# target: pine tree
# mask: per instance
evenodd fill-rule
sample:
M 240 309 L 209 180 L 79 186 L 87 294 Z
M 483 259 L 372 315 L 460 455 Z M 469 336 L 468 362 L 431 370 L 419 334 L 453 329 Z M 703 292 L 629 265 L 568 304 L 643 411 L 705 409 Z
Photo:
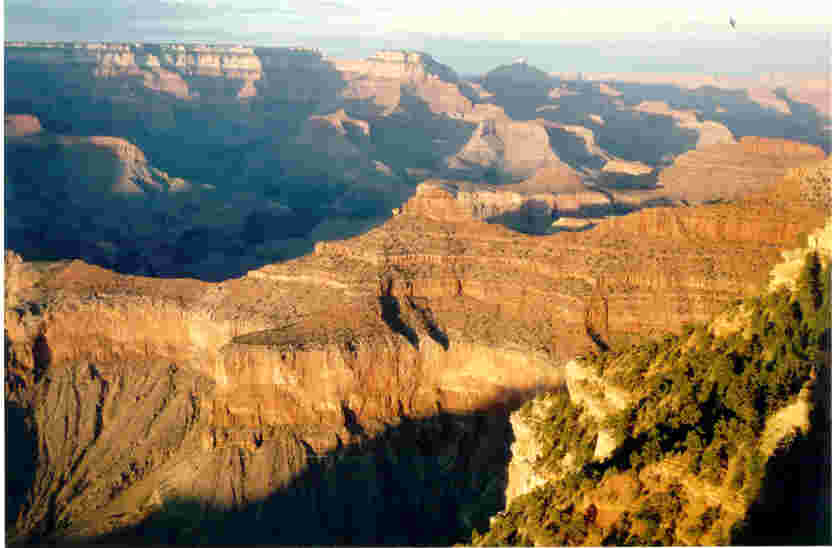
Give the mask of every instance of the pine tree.
M 827 330 L 830 334 L 831 322 L 831 270 L 832 264 L 830 260 L 826 263 L 825 268 L 820 270 L 819 283 L 822 293 L 822 300 L 821 305 L 818 309 L 814 320 L 811 325 L 814 335 L 813 339 L 824 349 L 825 343 L 825 334 Z
M 806 320 L 814 318 L 816 312 L 823 303 L 823 291 L 821 275 L 822 267 L 817 252 L 815 251 L 806 256 L 804 266 L 798 280 L 799 300 L 803 315 Z

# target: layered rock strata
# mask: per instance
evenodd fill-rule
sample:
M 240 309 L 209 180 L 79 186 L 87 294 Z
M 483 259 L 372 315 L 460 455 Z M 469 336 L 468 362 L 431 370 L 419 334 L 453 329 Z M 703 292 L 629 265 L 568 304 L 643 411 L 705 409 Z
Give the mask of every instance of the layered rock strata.
M 678 127 L 695 131 L 699 134 L 695 148 L 699 148 L 711 145 L 735 143 L 735 138 L 728 128 L 719 122 L 708 120 L 698 120 L 695 112 L 671 109 L 664 101 L 644 101 L 632 109 L 644 113 L 672 117 L 677 123 Z
M 506 491 L 507 511 L 491 519 L 492 525 L 514 508 L 513 500 L 554 481 L 560 481 L 587 466 L 591 467 L 611 457 L 620 446 L 628 452 L 625 434 L 619 426 L 629 429 L 648 417 L 634 415 L 620 423 L 620 413 L 648 396 L 648 392 L 630 392 L 625 383 L 635 372 L 636 358 L 627 350 L 609 355 L 608 361 L 575 359 L 565 364 L 566 389 L 572 404 L 579 407 L 576 415 L 565 409 L 561 411 L 573 416 L 573 427 L 591 432 L 595 450 L 585 457 L 576 453 L 583 450 L 582 443 L 569 448 L 558 466 L 546 464 L 547 455 L 572 433 L 550 430 L 542 426 L 556 420 L 556 402 L 560 402 L 563 394 L 556 392 L 539 395 L 509 417 L 514 436 Z M 675 452 L 658 462 L 639 468 L 633 481 L 665 488 L 679 484 L 681 505 L 690 518 L 698 517 L 708 507 L 719 505 L 725 510 L 724 519 L 715 526 L 713 534 L 736 535 L 742 531 L 724 531 L 739 520 L 765 513 L 769 519 L 782 519 L 775 512 L 776 501 L 770 500 L 777 492 L 764 493 L 772 489 L 785 490 L 792 497 L 798 486 L 770 478 L 757 485 L 761 495 L 748 501 L 734 480 L 716 481 L 698 475 L 683 456 Z M 783 405 L 765 419 L 753 447 L 741 447 L 739 451 L 755 451 L 760 464 L 792 458 L 788 448 L 813 439 L 822 445 L 829 434 L 814 430 L 813 422 L 819 420 L 817 428 L 824 428 L 821 414 L 827 389 L 819 375 L 828 374 L 828 364 L 812 360 L 805 363 L 806 370 L 797 392 L 792 394 Z M 772 292 L 784 287 L 797 292 L 796 282 L 805 268 L 805 257 L 814 252 L 823 265 L 832 262 L 831 221 L 830 215 L 822 226 L 809 234 L 804 246 L 782 252 L 783 261 L 775 266 L 765 292 Z M 608 475 L 617 476 L 620 472 L 610 471 L 594 490 L 591 486 L 582 498 L 586 502 L 574 508 L 587 508 L 591 503 L 597 510 L 599 525 L 614 523 L 620 514 L 642 508 L 617 487 L 626 479 L 608 481 Z M 706 325 L 714 338 L 712 348 L 724 349 L 729 339 L 757 340 L 751 320 L 754 312 L 748 304 L 738 304 Z M 659 355 L 642 365 L 645 378 L 658 379 L 680 366 L 675 359 Z M 678 525 L 674 534 L 698 544 L 707 542 L 708 528 L 689 528 Z M 696 333 L 680 340 L 684 349 L 692 350 L 700 344 Z M 728 469 L 742 477 L 743 460 L 737 463 L 730 456 Z M 782 468 L 768 465 L 762 473 L 783 475 Z M 655 491 L 655 486 L 634 491 L 634 499 Z M 809 466 L 819 467 L 809 454 Z M 680 356 L 678 351 L 668 356 Z M 641 383 L 629 380 L 635 386 Z
M 786 140 L 755 137 L 743 137 L 738 144 L 718 144 L 691 151 L 677 157 L 673 165 L 662 170 L 658 179 L 666 194 L 672 198 L 696 202 L 719 199 L 732 199 L 768 187 L 784 176 L 788 168 L 823 160 L 827 155 L 818 147 Z
M 612 219 L 587 232 L 533 237 L 474 220 L 449 188 L 423 184 L 401 214 L 358 238 L 319 244 L 312 255 L 251 271 L 247 276 L 217 284 L 185 279 L 165 280 L 120 275 L 79 261 L 35 265 L 7 256 L 6 363 L 7 401 L 19 411 L 27 427 L 20 446 L 32 450 L 33 475 L 15 524 L 17 538 L 58 535 L 84 537 L 141 521 L 172 499 L 192 497 L 223 508 L 253 505 L 305 475 L 314 459 L 370 442 L 406 421 L 425 420 L 446 413 L 464 417 L 444 447 L 462 465 L 473 457 L 459 442 L 491 435 L 480 427 L 480 413 L 508 410 L 533 394 L 564 384 L 563 361 L 581 351 L 632 334 L 669 330 L 683 321 L 706 319 L 726 299 L 757 291 L 782 249 L 819 224 L 826 213 L 801 200 L 777 202 L 772 193 L 740 203 L 693 208 L 656 209 Z

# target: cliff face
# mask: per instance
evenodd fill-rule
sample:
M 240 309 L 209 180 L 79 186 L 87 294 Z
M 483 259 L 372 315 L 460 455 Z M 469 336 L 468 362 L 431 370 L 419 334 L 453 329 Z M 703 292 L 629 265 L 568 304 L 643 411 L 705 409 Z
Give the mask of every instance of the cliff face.
M 34 462 L 20 513 L 15 519 L 16 539 L 34 534 L 85 537 L 136 524 L 174 499 L 194 499 L 218 508 L 243 508 L 263 500 L 310 471 L 315 459 L 378 437 L 407 420 L 427 420 L 430 429 L 439 413 L 462 414 L 464 422 L 454 422 L 446 446 L 458 469 L 472 457 L 459 438 L 490 435 L 468 413 L 508 407 L 542 386 L 556 386 L 562 382 L 562 371 L 547 353 L 514 342 L 470 336 L 436 319 L 423 298 L 395 298 L 385 289 L 360 285 L 361 301 L 340 282 L 315 275 L 252 276 L 217 286 L 185 279 L 170 281 L 124 277 L 77 261 L 37 271 L 10 253 L 7 261 L 6 366 L 10 400 L 28 425 L 21 447 L 31 446 Z M 454 304 L 451 314 L 466 316 L 461 304 Z M 487 310 L 469 318 L 487 323 Z
M 665 116 L 669 116 L 676 120 L 678 127 L 698 132 L 698 139 L 695 147 L 699 148 L 716 144 L 735 143 L 735 138 L 728 128 L 721 123 L 709 120 L 699 120 L 694 112 L 671 109 L 665 102 L 645 101 L 634 107 L 636 111 Z
M 346 83 L 343 98 L 351 100 L 369 99 L 374 96 L 377 103 L 391 109 L 399 104 L 399 84 L 409 84 L 416 94 L 426 100 L 433 112 L 462 112 L 470 108 L 470 102 L 457 92 L 458 76 L 448 67 L 419 52 L 382 51 L 365 60 L 327 60 L 319 51 L 300 48 L 261 48 L 203 45 L 103 44 L 43 44 L 8 48 L 10 62 L 73 67 L 100 79 L 135 79 L 148 89 L 168 94 L 181 99 L 195 98 L 220 100 L 247 99 L 267 95 L 283 99 L 304 102 L 331 101 L 324 92 L 339 90 L 321 86 L 328 83 L 325 73 L 329 71 L 341 74 Z
M 718 144 L 691 151 L 676 158 L 674 164 L 661 172 L 659 182 L 666 189 L 666 193 L 673 198 L 697 202 L 715 199 L 728 199 L 767 187 L 783 177 L 787 169 L 805 163 L 814 163 L 825 159 L 825 154 L 819 147 L 778 139 L 746 137 L 736 144 Z
M 35 46 L 7 47 L 7 60 L 13 63 L 30 63 L 64 69 L 71 67 L 75 70 L 102 79 L 134 79 L 150 90 L 162 92 L 183 99 L 211 95 L 222 98 L 226 95 L 232 98 L 247 98 L 257 94 L 255 83 L 265 77 L 266 68 L 281 64 L 289 67 L 296 56 L 297 50 L 287 50 L 286 59 L 278 60 L 274 58 L 264 65 L 260 56 L 252 47 L 230 47 L 169 45 L 81 44 L 46 44 Z M 201 77 L 225 82 L 226 86 L 206 86 Z
M 689 335 L 648 342 L 596 356 L 579 357 L 565 365 L 566 389 L 540 395 L 509 417 L 514 436 L 504 511 L 492 518 L 490 530 L 471 539 L 480 546 L 514 541 L 525 544 L 681 544 L 747 543 L 779 534 L 785 541 L 825 540 L 831 536 L 818 507 L 829 495 L 826 458 L 830 417 L 828 409 L 830 362 L 830 251 L 830 217 L 825 227 L 810 235 L 806 246 L 788 251 L 765 295 L 734 306 L 705 326 L 700 325 Z M 794 355 L 783 353 L 792 338 L 806 347 Z M 791 504 L 804 514 L 798 519 L 782 513 Z M 786 380 L 767 378 L 780 368 Z M 777 335 L 770 321 L 784 327 Z
M 471 109 L 472 102 L 461 94 L 458 87 L 459 78 L 453 70 L 421 52 L 381 51 L 368 59 L 359 61 L 335 60 L 335 68 L 342 73 L 347 83 L 347 88 L 342 95 L 347 99 L 353 100 L 373 99 L 374 103 L 382 109 L 381 114 L 391 114 L 401 102 L 402 88 L 424 101 L 433 114 L 447 114 L 460 117 Z
M 314 473 L 311 462 L 372 444 L 385 455 L 387 432 L 414 432 L 398 443 L 409 452 L 408 438 L 447 428 L 450 435 L 439 446 L 451 459 L 450 475 L 481 462 L 475 451 L 487 443 L 500 455 L 504 441 L 491 438 L 491 423 L 479 417 L 506 412 L 532 394 L 564 384 L 562 361 L 592 346 L 710 316 L 725 299 L 756 291 L 781 250 L 826 214 L 804 201 L 777 203 L 772 194 L 735 204 L 656 210 L 615 218 L 588 232 L 532 237 L 478 221 L 450 189 L 426 183 L 395 218 L 357 238 L 319 244 L 312 255 L 251 271 L 247 276 L 217 284 L 185 279 L 166 280 L 120 275 L 79 261 L 35 265 L 7 257 L 6 362 L 8 399 L 20 413 L 20 446 L 33 454 L 31 480 L 23 487 L 25 502 L 15 519 L 16 535 L 79 536 L 99 534 L 142 521 L 172 500 L 192 497 L 222 508 L 252 507 Z M 458 526 L 464 528 L 484 510 L 480 493 L 500 493 L 499 489 L 476 480 L 474 509 L 463 512 Z M 448 427 L 439 422 L 444 414 L 457 417 Z
M 446 179 L 482 185 L 478 192 L 461 189 L 476 216 L 531 233 L 586 230 L 607 215 L 678 202 L 729 198 L 735 188 L 760 186 L 738 168 L 758 164 L 758 181 L 766 180 L 799 161 L 821 157 L 803 147 L 777 154 L 735 145 L 704 145 L 746 135 L 783 135 L 827 146 L 821 133 L 812 138 L 804 111 L 782 116 L 727 93 L 614 83 L 602 86 L 573 78 L 561 81 L 521 62 L 497 69 L 479 84 L 461 80 L 453 70 L 421 52 L 383 51 L 361 61 L 331 59 L 316 50 L 203 45 L 6 43 L 6 110 L 15 116 L 7 120 L 9 244 L 27 258 L 77 258 L 128 273 L 221 280 L 310 251 L 318 240 L 358 234 L 404 203 L 422 179 Z M 722 107 L 731 121 L 713 114 Z M 675 165 L 658 174 L 677 155 Z

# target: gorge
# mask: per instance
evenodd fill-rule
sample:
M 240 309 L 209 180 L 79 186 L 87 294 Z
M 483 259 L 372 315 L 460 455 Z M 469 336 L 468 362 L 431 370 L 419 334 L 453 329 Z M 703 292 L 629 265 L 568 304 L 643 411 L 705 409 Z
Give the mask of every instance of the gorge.
M 605 428 L 622 409 L 642 411 L 657 378 L 645 367 L 632 390 L 617 385 L 630 369 L 621 353 L 654 337 L 685 347 L 699 324 L 720 340 L 745 328 L 731 309 L 795 279 L 814 248 L 830 274 L 831 136 L 741 95 L 556 78 L 522 62 L 504 66 L 476 80 L 463 80 L 450 68 L 419 52 L 382 52 L 364 61 L 332 60 L 313 50 L 141 44 L 7 44 L 5 323 L 7 450 L 7 542 L 13 545 L 42 542 L 430 545 L 654 540 L 634 515 L 609 538 L 607 529 L 655 493 L 642 492 L 670 462 L 660 461 L 628 481 L 617 474 L 614 508 L 588 517 L 583 511 L 604 495 L 573 475 L 544 473 L 536 418 L 555 406 L 554 419 L 581 437 L 575 451 L 596 466 L 640 437 L 640 430 Z M 769 501 L 762 497 L 710 517 L 720 536 L 675 530 L 662 540 L 703 544 L 734 540 L 730 529 L 753 508 L 769 518 Z M 582 497 L 548 524 L 521 509 L 548 488 Z M 812 372 L 781 400 L 790 408 L 825 389 L 829 360 L 811 353 Z M 702 476 L 683 487 L 689 519 L 716 488 Z M 821 416 L 784 441 L 825 444 Z M 775 460 L 761 463 L 767 496 L 780 500 Z M 785 415 L 767 413 L 762 430 Z M 791 126 L 805 138 L 779 138 Z M 658 370 L 668 372 L 669 361 L 654 358 Z M 763 435 L 772 448 L 784 436 Z
M 121 275 L 81 262 L 25 263 L 12 253 L 6 259 L 6 331 L 8 403 L 23 424 L 9 431 L 28 433 L 12 446 L 32 450 L 31 479 L 17 496 L 24 501 L 14 522 L 17 538 L 88 538 L 180 540 L 203 534 L 209 541 L 416 544 L 460 541 L 503 506 L 511 437 L 508 413 L 530 397 L 564 386 L 564 361 L 584 351 L 691 321 L 708 320 L 731 297 L 756 294 L 781 253 L 825 221 L 825 211 L 817 201 L 787 200 L 788 194 L 821 180 L 812 168 L 747 201 L 688 208 L 653 209 L 614 219 L 587 232 L 528 236 L 476 220 L 448 188 L 426 182 L 396 217 L 359 238 L 319 245 L 313 255 L 252 271 L 244 277 L 215 284 L 186 279 L 166 280 Z M 254 537 L 230 537 L 229 524 L 238 519 Z M 625 258 L 624 249 L 635 249 L 637 258 Z M 573 253 L 584 237 L 585 252 Z

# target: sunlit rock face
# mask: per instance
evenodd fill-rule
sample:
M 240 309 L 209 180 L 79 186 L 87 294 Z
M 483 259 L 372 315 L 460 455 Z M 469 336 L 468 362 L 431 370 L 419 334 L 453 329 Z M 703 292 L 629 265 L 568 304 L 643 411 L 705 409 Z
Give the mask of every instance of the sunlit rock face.
M 194 497 L 225 508 L 252 505 L 306 474 L 313 455 L 328 455 L 367 443 L 410 421 L 423 421 L 430 429 L 441 412 L 464 418 L 439 447 L 462 467 L 473 456 L 454 440 L 489 440 L 491 433 L 479 426 L 479 413 L 507 412 L 532 395 L 567 384 L 573 399 L 595 411 L 600 405 L 586 395 L 594 374 L 561 366 L 567 358 L 617 335 L 669 329 L 685 321 L 706 318 L 723 300 L 757 291 L 780 251 L 821 219 L 808 202 L 788 203 L 787 216 L 768 218 L 761 209 L 772 201 L 646 211 L 612 219 L 587 232 L 534 237 L 476 220 L 450 188 L 428 183 L 389 222 L 353 239 L 319 244 L 312 255 L 255 270 L 247 276 L 217 284 L 186 279 L 168 280 L 121 275 L 77 261 L 33 265 L 12 254 L 7 258 L 6 356 L 8 401 L 30 414 L 22 443 L 34 446 L 29 506 L 22 506 L 15 523 L 19 534 L 55 534 L 57 522 L 72 524 L 62 534 L 83 537 L 141 521 L 173 497 Z M 522 474 L 508 472 L 513 491 L 534 484 Z M 603 458 L 612 448 L 605 431 L 595 451 Z
M 458 87 L 459 78 L 453 70 L 421 52 L 397 51 L 380 51 L 366 60 L 335 60 L 334 64 L 347 83 L 343 96 L 350 100 L 370 100 L 381 109 L 378 113 L 391 114 L 397 107 L 401 100 L 402 88 L 424 101 L 433 114 L 446 114 L 461 117 L 472 108 L 471 101 L 461 94 Z
M 199 46 L 81 45 L 7 48 L 12 67 L 37 65 L 70 88 L 113 99 L 112 110 L 89 127 L 130 127 L 147 140 L 141 146 L 124 137 L 44 132 L 35 116 L 7 117 L 7 148 L 48 149 L 61 159 L 62 173 L 85 176 L 54 187 L 67 193 L 60 205 L 86 206 L 78 220 L 55 206 L 37 218 L 94 233 L 102 255 L 119 257 L 122 243 L 90 220 L 107 219 L 107 228 L 134 226 L 153 263 L 132 272 L 181 273 L 175 280 L 117 274 L 81 261 L 26 262 L 13 253 L 6 256 L 7 396 L 27 418 L 25 443 L 32 443 L 31 505 L 21 506 L 15 524 L 20 535 L 65 532 L 71 537 L 102 533 L 136 523 L 175 497 L 194 497 L 226 509 L 254 504 L 321 470 L 310 465 L 415 422 L 435 441 L 427 449 L 435 457 L 450 456 L 457 472 L 483 465 L 494 474 L 504 442 L 502 416 L 528 396 L 565 382 L 565 359 L 614 337 L 676 329 L 682 322 L 707 318 L 728 297 L 753 293 L 764 281 L 774 258 L 819 221 L 822 212 L 810 203 L 780 202 L 768 196 L 743 204 L 720 203 L 707 208 L 662 208 L 616 217 L 614 203 L 621 199 L 591 185 L 587 176 L 561 160 L 550 141 L 554 129 L 578 138 L 605 173 L 648 175 L 647 166 L 604 156 L 591 129 L 541 120 L 513 120 L 500 105 L 472 103 L 494 92 L 472 85 L 475 95 L 462 93 L 454 73 L 421 53 L 384 52 L 360 63 L 329 60 L 314 50 L 199 47 Z M 438 124 L 429 162 L 378 155 L 402 122 Z M 295 204 L 276 198 L 273 175 L 309 191 L 322 182 L 299 174 L 339 173 L 340 196 L 323 193 Z M 176 240 L 185 256 L 183 263 L 218 264 L 218 284 L 191 280 L 160 258 L 171 254 Z M 287 255 L 265 255 L 256 266 L 237 255 L 232 259 L 218 250 L 248 244 L 263 250 L 297 239 L 304 251 Z M 352 220 L 353 206 L 373 196 L 396 196 L 393 219 Z M 419 184 L 405 177 L 465 174 L 513 178 L 513 184 L 494 185 L 436 179 Z M 45 204 L 23 177 L 7 185 L 7 194 L 23 195 L 30 214 Z M 331 218 L 308 219 L 298 212 L 316 209 L 346 216 L 345 226 Z M 342 239 L 314 244 L 303 236 L 340 233 Z M 160 167 L 187 165 L 195 177 L 183 178 Z M 242 147 L 228 158 L 199 147 Z M 60 112 L 48 111 L 44 127 L 61 128 Z M 25 228 L 24 208 L 9 215 L 13 228 Z M 309 222 L 302 234 L 274 232 Z M 238 183 L 256 181 L 265 187 L 243 192 Z M 791 165 L 797 155 L 790 147 L 780 161 Z M 604 432 L 598 455 L 610 451 Z M 598 215 L 599 227 L 586 222 L 586 215 Z M 382 472 L 374 485 L 391 483 Z M 504 223 L 540 237 L 505 229 Z M 550 84 L 534 72 L 533 83 Z
M 737 143 L 717 144 L 700 148 L 676 157 L 673 165 L 661 171 L 659 181 L 669 196 L 693 202 L 732 198 L 749 194 L 774 184 L 785 175 L 787 169 L 803 164 L 821 161 L 827 156 L 820 147 L 786 140 L 755 137 L 744 137 Z

